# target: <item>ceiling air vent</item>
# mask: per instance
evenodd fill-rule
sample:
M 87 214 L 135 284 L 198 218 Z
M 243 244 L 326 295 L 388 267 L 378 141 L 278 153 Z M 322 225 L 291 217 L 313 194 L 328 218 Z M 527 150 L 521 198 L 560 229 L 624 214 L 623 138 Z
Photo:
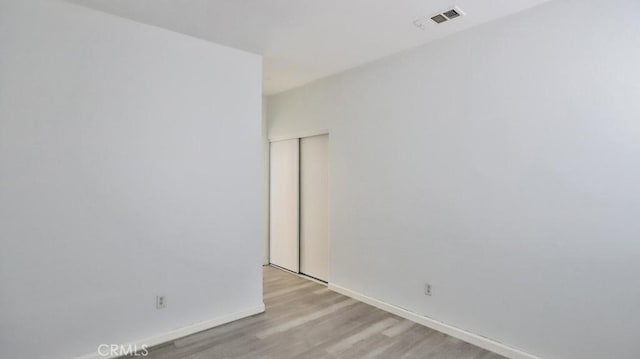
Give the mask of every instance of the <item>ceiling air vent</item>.
M 454 8 L 443 12 L 439 14 L 435 15 L 431 17 L 431 20 L 438 24 L 440 24 L 449 20 L 451 20 L 464 15 L 466 14 L 460 9 L 461 8 L 455 7 Z
M 431 21 L 432 20 L 438 24 L 442 23 L 448 20 L 446 17 L 441 14 L 431 17 Z
M 455 9 L 451 9 L 451 10 L 444 12 L 443 15 L 449 19 L 452 19 L 460 16 L 460 12 L 459 14 Z

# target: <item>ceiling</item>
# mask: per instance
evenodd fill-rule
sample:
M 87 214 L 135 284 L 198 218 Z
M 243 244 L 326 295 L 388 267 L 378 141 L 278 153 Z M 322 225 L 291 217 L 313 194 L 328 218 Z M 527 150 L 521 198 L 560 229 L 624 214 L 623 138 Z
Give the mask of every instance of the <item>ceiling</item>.
M 68 0 L 75 3 L 120 16 L 264 56 L 264 93 L 269 96 L 401 51 L 412 48 L 476 25 L 515 13 L 547 1 L 543 0 Z M 437 13 L 450 9 L 456 4 L 468 15 L 438 25 L 426 20 Z M 424 29 L 417 28 L 413 23 L 417 19 L 424 20 Z

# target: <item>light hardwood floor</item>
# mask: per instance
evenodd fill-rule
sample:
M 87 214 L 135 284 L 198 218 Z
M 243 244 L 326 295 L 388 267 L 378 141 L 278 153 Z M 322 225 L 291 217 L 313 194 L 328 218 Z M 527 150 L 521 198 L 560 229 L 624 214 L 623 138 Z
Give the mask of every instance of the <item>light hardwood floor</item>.
M 324 286 L 272 267 L 264 267 L 264 298 L 266 312 L 186 337 L 152 348 L 147 358 L 160 359 L 243 359 L 266 358 L 280 359 L 297 358 L 358 358 L 380 358 L 384 359 L 419 358 L 474 359 L 498 359 L 503 357 L 443 334 L 331 291 Z

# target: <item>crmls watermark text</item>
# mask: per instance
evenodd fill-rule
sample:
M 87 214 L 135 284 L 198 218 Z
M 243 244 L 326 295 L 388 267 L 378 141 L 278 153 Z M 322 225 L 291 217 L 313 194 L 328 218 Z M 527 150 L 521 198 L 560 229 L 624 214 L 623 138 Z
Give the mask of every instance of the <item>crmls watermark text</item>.
M 140 345 L 134 344 L 136 345 L 103 344 L 98 345 L 98 353 L 100 356 L 107 357 L 131 356 L 138 357 L 144 357 L 149 354 L 148 345 L 144 344 Z

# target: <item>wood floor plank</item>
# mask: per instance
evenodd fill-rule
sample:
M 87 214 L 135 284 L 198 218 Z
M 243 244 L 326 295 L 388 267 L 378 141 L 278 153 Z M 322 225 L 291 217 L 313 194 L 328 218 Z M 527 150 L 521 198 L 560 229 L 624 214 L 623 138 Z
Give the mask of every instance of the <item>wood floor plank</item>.
M 306 323 L 313 320 L 317 319 L 336 311 L 347 306 L 353 305 L 357 302 L 352 299 L 346 299 L 342 301 L 332 305 L 319 311 L 313 312 L 306 315 L 302 317 L 300 317 L 278 326 L 270 328 L 256 335 L 258 338 L 263 339 L 275 333 L 281 332 L 297 327 Z
M 406 331 L 416 324 L 413 322 L 405 319 L 392 327 L 385 330 L 382 334 L 389 337 L 394 337 Z
M 307 282 L 309 283 L 305 283 L 299 284 L 268 293 L 264 295 L 264 300 L 266 300 L 280 296 L 283 296 L 300 289 L 305 289 L 314 286 L 314 282 Z
M 355 344 L 376 334 L 381 332 L 391 326 L 400 321 L 395 318 L 391 317 L 383 320 L 370 326 L 365 329 L 346 338 L 333 345 L 326 350 L 330 353 L 336 355 L 342 352 L 351 347 Z

